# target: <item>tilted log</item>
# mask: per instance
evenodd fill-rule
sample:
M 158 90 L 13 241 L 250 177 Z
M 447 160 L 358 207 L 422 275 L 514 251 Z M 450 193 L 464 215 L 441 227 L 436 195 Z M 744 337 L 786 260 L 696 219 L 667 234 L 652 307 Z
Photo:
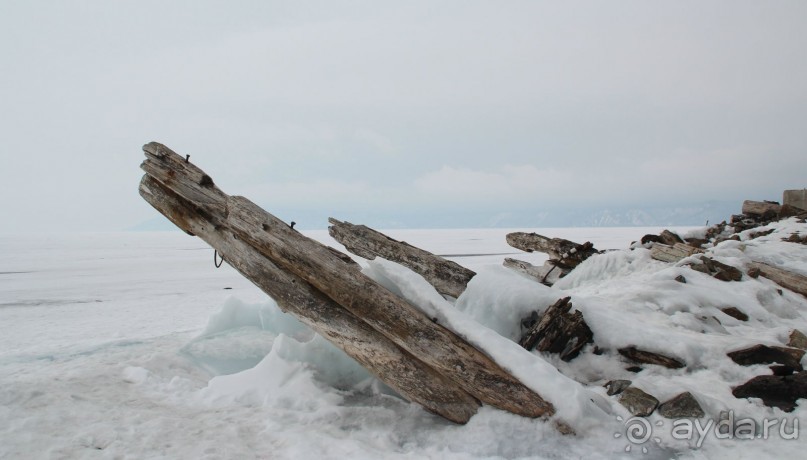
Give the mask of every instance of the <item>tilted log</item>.
M 798 405 L 797 400 L 807 398 L 807 372 L 799 372 L 792 375 L 781 376 L 771 375 L 761 375 L 753 378 L 747 382 L 733 389 L 732 394 L 737 398 L 760 398 L 766 406 L 773 407 L 777 407 L 786 412 L 792 412 Z
M 705 255 L 699 255 L 701 256 L 696 256 L 697 262 L 688 264 L 690 268 L 713 277 L 714 278 L 723 281 L 740 281 L 743 274 L 741 270 L 735 267 L 725 264 Z
M 774 202 L 745 200 L 742 206 L 742 214 L 755 216 L 758 217 L 774 218 L 779 214 L 781 207 L 779 203 Z
M 644 235 L 641 239 L 641 244 L 654 243 L 659 243 L 664 244 L 668 246 L 673 246 L 677 243 L 686 243 L 681 237 L 674 233 L 670 231 L 665 229 L 658 235 L 650 234 Z
M 530 417 L 549 416 L 555 413 L 553 406 L 506 371 L 490 358 L 444 327 L 431 321 L 426 315 L 348 265 L 329 248 L 302 235 L 283 222 L 243 197 L 228 196 L 216 187 L 209 176 L 166 147 L 156 143 L 144 145 L 147 160 L 141 166 L 147 173 L 178 196 L 190 202 L 199 216 L 212 223 L 214 232 L 227 231 L 268 259 L 283 271 L 298 277 L 388 338 L 395 344 L 462 388 L 481 402 L 521 415 Z
M 749 275 L 753 275 L 762 276 L 769 279 L 777 284 L 794 292 L 807 296 L 807 276 L 792 272 L 784 269 L 759 262 L 752 262 L 748 264 L 749 271 Z
M 439 293 L 457 298 L 464 292 L 469 281 L 474 277 L 476 273 L 458 264 L 424 250 L 394 239 L 382 233 L 363 225 L 355 225 L 349 222 L 343 222 L 333 218 L 329 218 L 329 234 L 349 251 L 357 256 L 370 260 L 380 257 L 403 265 L 419 274 L 431 284 Z
M 807 217 L 807 210 L 791 205 L 786 203 L 782 205 L 778 215 L 779 219 L 782 219 L 790 217 L 798 217 L 803 218 Z
M 654 243 L 651 249 L 651 258 L 664 262 L 674 263 L 697 253 L 703 252 L 702 250 L 686 244 L 680 243 L 675 243 L 674 246 L 670 246 L 659 243 Z
M 580 244 L 567 240 L 559 238 L 549 238 L 536 233 L 514 232 L 506 235 L 506 240 L 509 245 L 515 248 L 528 252 L 532 252 L 536 251 L 546 253 L 551 261 L 555 261 L 557 265 L 573 269 L 589 257 L 599 253 L 590 242 Z
M 623 356 L 634 362 L 642 364 L 651 364 L 660 365 L 672 369 L 678 369 L 687 366 L 684 362 L 676 358 L 649 351 L 639 349 L 634 346 L 623 347 L 617 350 Z
M 176 195 L 147 174 L 141 181 L 140 193 L 143 198 L 181 229 L 199 237 L 219 252 L 231 266 L 265 292 L 275 299 L 282 310 L 290 313 L 342 350 L 404 397 L 445 418 L 458 423 L 466 423 L 479 407 L 478 401 L 454 383 L 420 361 L 298 277 L 280 269 L 275 264 L 238 238 L 234 233 L 221 227 L 219 222 L 201 217 L 190 202 Z
M 568 268 L 558 266 L 550 261 L 546 261 L 543 266 L 539 267 L 531 264 L 527 262 L 511 258 L 504 258 L 503 266 L 521 273 L 547 286 L 551 286 L 570 271 Z
M 801 361 L 806 351 L 796 348 L 774 346 L 759 344 L 754 346 L 739 350 L 737 350 L 727 353 L 727 356 L 739 365 L 748 366 L 758 364 L 770 364 L 777 363 L 788 367 L 797 371 L 803 371 Z
M 580 311 L 570 312 L 572 305 L 570 297 L 560 298 L 555 304 L 548 307 L 542 316 L 522 337 L 519 344 L 527 350 L 537 349 L 543 351 L 559 354 L 563 361 L 569 361 L 577 356 L 582 348 L 593 341 L 593 333 L 585 322 Z

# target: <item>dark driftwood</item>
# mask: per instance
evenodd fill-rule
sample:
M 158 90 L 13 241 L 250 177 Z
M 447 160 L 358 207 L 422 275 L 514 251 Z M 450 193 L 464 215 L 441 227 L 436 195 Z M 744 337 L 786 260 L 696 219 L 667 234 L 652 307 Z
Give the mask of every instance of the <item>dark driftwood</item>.
M 669 246 L 673 246 L 677 243 L 683 243 L 685 242 L 681 237 L 674 233 L 666 229 L 658 235 L 650 234 L 643 236 L 641 240 L 641 244 L 654 243 L 660 243 Z
M 744 384 L 734 389 L 732 393 L 737 398 L 760 398 L 766 406 L 779 408 L 786 412 L 790 412 L 794 410 L 799 399 L 807 398 L 807 372 L 800 372 L 795 374 L 786 376 L 766 375 L 756 376 Z
M 727 353 L 727 356 L 740 365 L 747 366 L 757 364 L 770 364 L 777 363 L 798 371 L 802 371 L 801 361 L 806 351 L 800 349 L 775 346 L 769 346 L 760 344 L 748 348 Z
M 535 323 L 524 335 L 520 341 L 520 345 L 528 350 L 536 349 L 547 352 L 560 354 L 562 361 L 569 361 L 578 355 L 581 349 L 588 343 L 593 342 L 593 333 L 585 322 L 581 311 L 569 312 L 572 307 L 569 296 L 561 299 L 546 309 L 540 320 Z
M 380 257 L 398 263 L 407 267 L 424 277 L 441 294 L 458 297 L 466 290 L 467 284 L 476 273 L 458 264 L 406 243 L 391 238 L 375 230 L 363 225 L 356 225 L 330 218 L 329 234 L 349 251 L 357 256 L 370 260 Z
M 191 214 L 198 217 L 200 229 L 245 243 L 244 250 L 256 252 L 277 267 L 279 271 L 292 275 L 291 284 L 305 283 L 384 336 L 392 343 L 464 390 L 479 401 L 524 416 L 535 417 L 552 415 L 555 407 L 520 382 L 487 356 L 404 301 L 353 268 L 329 248 L 304 236 L 245 198 L 230 196 L 218 189 L 208 175 L 163 145 L 152 142 L 144 147 L 147 159 L 141 166 L 149 176 L 187 204 Z M 271 295 L 290 303 L 301 302 L 280 285 Z M 183 222 L 180 214 L 170 206 L 160 210 L 174 222 Z M 238 254 L 222 246 L 222 252 L 231 264 L 237 265 Z M 372 361 L 384 361 L 390 358 L 380 352 Z M 186 226 L 184 230 L 198 234 L 201 230 Z M 395 380 L 395 371 L 386 377 Z M 353 331 L 346 331 L 348 342 Z M 329 321 L 324 318 L 313 321 Z
M 692 269 L 711 276 L 716 279 L 723 281 L 740 281 L 743 275 L 742 271 L 737 268 L 720 262 L 705 255 L 697 256 L 698 262 L 687 265 Z
M 778 218 L 782 219 L 790 217 L 798 217 L 802 218 L 807 217 L 807 210 L 788 204 L 783 204 L 779 212 Z
M 783 287 L 800 294 L 807 296 L 807 276 L 802 275 L 763 263 L 757 262 L 752 262 L 748 264 L 749 272 L 753 271 L 759 275 L 769 279 Z
M 546 253 L 551 261 L 562 267 L 573 269 L 589 257 L 599 253 L 590 242 L 580 244 L 567 240 L 559 238 L 550 238 L 534 233 L 514 232 L 506 235 L 506 240 L 509 245 L 515 248 L 528 252 L 532 252 L 536 251 Z
M 726 307 L 721 309 L 722 312 L 728 316 L 732 317 L 740 321 L 745 322 L 749 320 L 749 316 L 737 308 L 735 307 Z
M 685 367 L 685 363 L 678 359 L 660 354 L 639 349 L 634 346 L 625 347 L 617 350 L 619 353 L 634 362 L 639 363 L 660 365 L 672 369 L 676 369 Z

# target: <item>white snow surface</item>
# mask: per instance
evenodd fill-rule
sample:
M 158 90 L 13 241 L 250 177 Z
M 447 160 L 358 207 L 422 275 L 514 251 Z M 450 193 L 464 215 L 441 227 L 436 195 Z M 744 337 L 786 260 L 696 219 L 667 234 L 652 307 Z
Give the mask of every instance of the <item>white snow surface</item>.
M 654 441 L 634 446 L 625 439 L 628 412 L 601 386 L 610 379 L 627 379 L 662 401 L 689 390 L 714 421 L 722 411 L 733 411 L 736 418 L 803 420 L 807 414 L 805 401 L 791 414 L 731 395 L 732 387 L 770 371 L 767 366 L 739 367 L 725 353 L 754 344 L 784 345 L 793 327 L 807 333 L 807 299 L 762 278 L 725 283 L 682 266 L 651 260 L 647 249 L 629 244 L 659 228 L 595 228 L 587 229 L 515 229 L 395 230 L 385 233 L 451 259 L 478 272 L 460 298 L 446 300 L 418 275 L 390 261 L 360 261 L 365 273 L 475 345 L 556 406 L 558 413 L 554 420 L 532 420 L 484 406 L 465 426 L 452 424 L 404 400 L 335 347 L 277 308 L 275 303 L 226 264 L 215 270 L 212 250 L 201 241 L 178 232 L 0 237 L 0 458 L 231 459 L 270 458 L 803 458 L 803 441 L 779 438 L 749 440 L 706 438 L 701 445 L 671 436 L 673 421 L 651 414 Z M 579 357 L 567 363 L 550 354 L 525 351 L 517 345 L 521 319 L 569 295 L 575 308 L 582 311 L 603 354 L 595 355 L 589 345 Z M 521 253 L 505 244 L 504 234 L 517 230 L 594 243 L 598 249 L 620 249 L 590 258 L 551 289 L 500 266 L 506 256 L 541 265 L 546 255 Z M 726 241 L 707 251 L 719 260 L 742 268 L 753 258 L 807 274 L 807 246 L 781 241 L 807 227 L 791 219 L 770 226 L 775 232 L 753 240 L 745 231 L 741 241 Z M 672 370 L 650 365 L 634 374 L 615 350 L 629 345 L 677 357 L 687 363 L 686 369 Z M 736 307 L 751 317 L 746 323 L 726 315 L 721 308 Z M 323 230 L 304 233 L 342 250 Z M 554 421 L 562 421 L 575 429 L 576 435 L 560 435 Z M 673 280 L 678 274 L 686 276 L 686 284 Z M 698 235 L 701 229 L 676 229 Z

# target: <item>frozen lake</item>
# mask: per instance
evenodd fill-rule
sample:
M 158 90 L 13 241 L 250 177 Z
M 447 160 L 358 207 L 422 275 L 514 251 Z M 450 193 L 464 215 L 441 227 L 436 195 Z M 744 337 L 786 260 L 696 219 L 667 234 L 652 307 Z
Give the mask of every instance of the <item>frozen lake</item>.
M 49 236 L 43 235 L 0 237 L 0 252 L 4 255 L 0 263 L 0 324 L 8 325 L 0 339 L 0 360 L 19 359 L 24 356 L 44 356 L 75 351 L 117 340 L 150 338 L 177 332 L 198 331 L 229 296 L 235 296 L 245 302 L 259 302 L 267 297 L 225 263 L 219 270 L 213 267 L 213 250 L 202 241 L 180 232 L 126 232 L 115 233 Z M 450 230 L 395 230 L 386 232 L 392 237 L 444 256 L 474 270 L 491 265 L 500 265 L 505 257 L 515 257 L 540 265 L 547 258 L 542 254 L 521 252 L 507 245 L 503 236 L 516 229 L 454 229 Z M 658 232 L 659 228 L 558 228 L 554 229 L 517 229 L 580 242 L 591 241 L 599 249 L 624 248 L 647 233 Z M 325 230 L 303 232 L 314 239 L 343 250 Z
M 559 435 L 550 424 L 483 407 L 466 426 L 456 426 L 398 398 L 324 341 L 315 339 L 275 308 L 265 295 L 226 264 L 215 269 L 212 249 L 199 239 L 178 232 L 59 235 L 0 236 L 0 440 L 0 458 L 210 458 L 632 458 L 639 453 L 624 452 L 625 442 L 612 436 L 621 423 L 588 425 L 584 439 Z M 803 298 L 775 295 L 776 289 L 756 279 L 730 285 L 696 273 L 686 287 L 671 280 L 683 269 L 651 260 L 644 250 L 605 254 L 562 287 L 593 323 L 598 343 L 616 348 L 625 342 L 659 346 L 694 362 L 712 363 L 672 380 L 665 370 L 647 370 L 639 382 L 668 398 L 683 387 L 696 389 L 710 411 L 750 406 L 731 396 L 729 382 L 743 382 L 760 371 L 740 369 L 725 358 L 724 349 L 735 341 L 777 342 L 795 325 L 806 329 Z M 591 241 L 597 249 L 624 249 L 647 233 L 658 233 L 661 228 L 553 228 L 517 229 L 390 230 L 387 235 L 444 256 L 480 273 L 456 305 L 457 325 L 470 318 L 503 335 L 506 347 L 489 346 L 505 362 L 520 316 L 567 293 L 532 282 L 500 267 L 505 256 L 542 264 L 546 255 L 522 253 L 505 244 L 506 232 L 530 231 L 580 242 Z M 597 362 L 592 354 L 568 364 L 553 360 L 548 368 L 588 384 L 587 389 L 606 411 L 621 410 L 603 396 L 602 382 L 626 372 L 610 358 Z M 436 295 L 394 267 L 378 263 L 375 267 L 413 296 L 429 299 Z M 723 324 L 702 321 L 730 302 L 759 319 L 747 325 L 723 317 Z M 793 252 L 774 233 L 766 250 L 780 259 L 799 265 L 806 258 Z M 708 445 L 707 457 L 737 456 L 741 444 Z M 643 458 L 666 458 L 684 453 L 679 443 L 675 449 L 658 448 Z M 514 374 L 541 385 L 540 365 Z M 302 232 L 313 238 L 341 249 L 324 231 Z M 570 388 L 543 388 L 552 395 L 575 392 L 578 384 L 567 379 Z M 587 425 L 585 412 L 564 411 L 576 424 Z M 796 452 L 796 444 L 778 443 L 775 452 Z M 735 257 L 738 249 L 729 245 L 718 254 Z M 753 456 L 772 454 L 760 443 Z M 438 296 L 439 309 L 455 309 Z M 757 408 L 755 414 L 770 414 L 769 408 Z M 666 436 L 664 445 L 677 445 Z

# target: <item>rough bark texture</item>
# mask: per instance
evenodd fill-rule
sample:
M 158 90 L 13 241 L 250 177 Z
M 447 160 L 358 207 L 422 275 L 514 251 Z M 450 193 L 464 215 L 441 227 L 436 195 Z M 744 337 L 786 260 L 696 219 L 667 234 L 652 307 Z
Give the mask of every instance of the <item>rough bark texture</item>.
M 406 243 L 391 238 L 377 231 L 363 225 L 356 225 L 330 218 L 329 234 L 349 251 L 358 256 L 370 260 L 380 257 L 404 265 L 422 276 L 442 294 L 455 297 L 459 297 L 466 288 L 467 284 L 476 273 L 458 264 Z
M 796 189 L 794 190 L 785 190 L 783 193 L 783 205 L 788 205 L 807 210 L 807 189 Z
M 786 412 L 790 412 L 795 409 L 797 400 L 807 397 L 807 372 L 801 372 L 787 376 L 763 375 L 755 377 L 744 384 L 734 389 L 732 394 L 737 398 L 761 398 L 764 404 L 770 407 L 777 407 Z
M 760 217 L 768 217 L 772 218 L 778 215 L 781 207 L 779 203 L 761 201 L 763 202 L 757 201 L 747 200 L 743 202 L 742 209 L 742 214 Z
M 701 252 L 701 250 L 692 246 L 682 243 L 676 243 L 672 246 L 659 243 L 654 243 L 651 249 L 651 258 L 664 262 L 675 263 L 685 258 Z
M 697 257 L 699 263 L 690 263 L 688 266 L 692 269 L 711 276 L 716 279 L 723 281 L 740 281 L 743 275 L 742 271 L 735 267 L 722 263 L 707 256 L 703 255 Z
M 790 217 L 800 217 L 802 218 L 807 217 L 807 210 L 802 208 L 785 203 L 780 209 L 778 217 L 782 219 Z
M 645 364 L 654 364 L 673 369 L 684 368 L 686 364 L 678 359 L 652 352 L 639 349 L 634 346 L 618 349 L 619 353 L 634 362 Z
M 458 386 L 480 401 L 516 414 L 530 417 L 549 416 L 555 412 L 553 406 L 524 385 L 484 354 L 450 331 L 432 321 L 421 312 L 353 268 L 329 248 L 304 236 L 286 224 L 243 197 L 230 196 L 219 190 L 205 173 L 163 145 L 152 142 L 144 147 L 147 159 L 141 166 L 145 172 L 177 197 L 187 202 L 192 215 L 200 217 L 199 228 L 180 225 L 184 215 L 173 208 L 164 209 L 164 215 L 190 233 L 213 232 L 240 241 L 269 261 L 281 272 L 291 275 L 290 284 L 305 283 L 381 334 L 395 345 Z M 293 302 L 300 302 L 281 288 L 271 296 Z M 234 265 L 237 255 L 222 247 L 224 257 Z M 370 361 L 389 359 L 381 354 Z
M 569 312 L 572 307 L 569 296 L 558 300 L 555 304 L 547 308 L 540 320 L 530 328 L 520 341 L 520 345 L 529 351 L 535 348 L 541 351 L 560 354 L 562 360 L 569 361 L 578 355 L 581 349 L 588 343 L 593 342 L 593 333 L 585 322 L 581 311 Z
M 570 272 L 569 268 L 559 267 L 550 261 L 546 261 L 543 266 L 539 267 L 524 261 L 510 258 L 505 258 L 502 266 L 509 268 L 525 275 L 547 286 L 551 286 L 561 278 Z
M 528 252 L 532 252 L 536 251 L 546 253 L 550 259 L 560 266 L 572 269 L 591 256 L 599 253 L 589 241 L 583 244 L 575 243 L 571 241 L 559 238 L 550 238 L 534 233 L 515 232 L 506 235 L 506 240 L 509 245 L 515 248 Z
M 403 396 L 432 412 L 458 423 L 465 423 L 477 410 L 479 402 L 458 386 L 418 360 L 384 336 L 328 298 L 301 279 L 280 269 L 271 261 L 255 251 L 229 231 L 220 229 L 197 214 L 192 204 L 174 194 L 164 186 L 149 176 L 144 176 L 140 186 L 140 195 L 180 228 L 198 236 L 220 252 L 228 264 L 276 300 L 281 309 L 292 314 L 341 349 Z
M 749 272 L 752 270 L 762 276 L 767 278 L 785 288 L 802 295 L 807 296 L 807 276 L 802 275 L 763 263 L 757 262 L 748 263 Z
M 757 364 L 770 364 L 777 363 L 798 371 L 802 371 L 801 360 L 806 352 L 802 349 L 773 346 L 768 346 L 760 344 L 748 348 L 727 353 L 728 357 L 738 364 L 746 366 Z

